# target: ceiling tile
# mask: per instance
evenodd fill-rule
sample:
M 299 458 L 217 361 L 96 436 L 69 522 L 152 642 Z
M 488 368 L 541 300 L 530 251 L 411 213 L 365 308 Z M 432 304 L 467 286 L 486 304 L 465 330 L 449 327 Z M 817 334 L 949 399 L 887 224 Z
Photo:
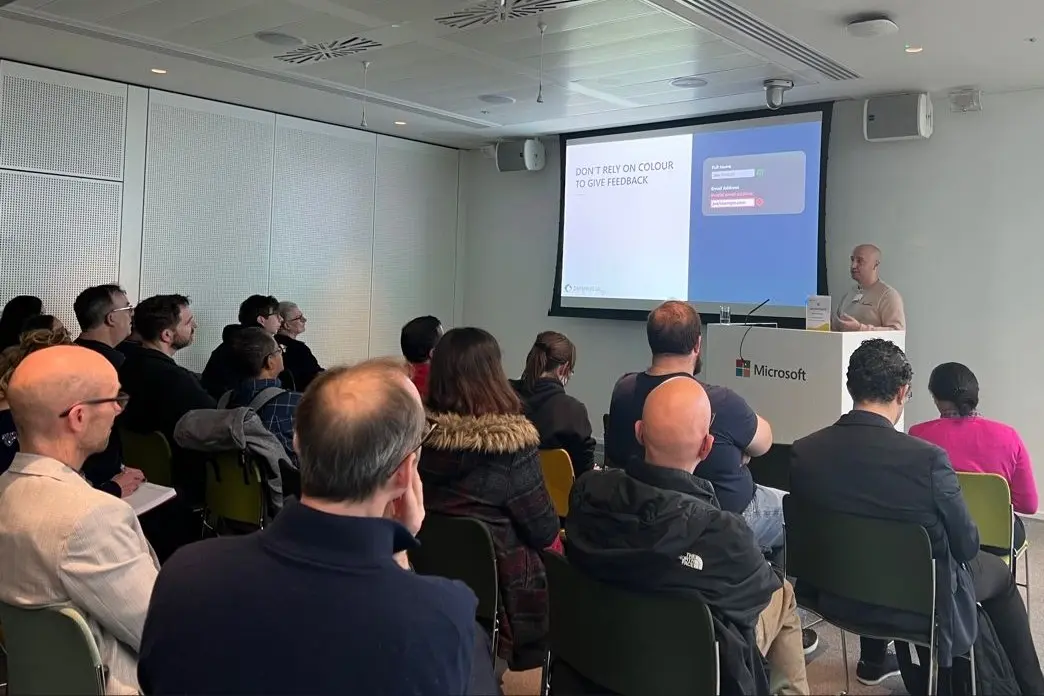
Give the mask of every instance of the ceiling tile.
M 636 60 L 623 59 L 563 70 L 553 71 L 549 73 L 552 78 L 562 81 L 576 81 L 595 88 L 601 86 L 622 86 L 645 83 L 659 80 L 668 81 L 677 77 L 699 75 L 760 65 L 766 63 L 764 59 L 749 53 L 739 52 L 716 56 L 701 56 L 694 60 L 683 60 L 675 62 L 667 60 Z
M 156 36 L 179 27 L 202 21 L 253 5 L 256 0 L 156 0 L 148 4 L 105 18 L 104 25 L 120 31 L 146 36 Z
M 287 0 L 264 0 L 245 8 L 239 8 L 218 16 L 160 33 L 165 40 L 189 46 L 208 48 L 248 35 L 298 21 L 302 15 L 302 9 Z
M 94 22 L 152 4 L 155 0 L 90 0 L 86 2 L 82 0 L 55 0 L 39 8 L 44 12 L 81 21 Z

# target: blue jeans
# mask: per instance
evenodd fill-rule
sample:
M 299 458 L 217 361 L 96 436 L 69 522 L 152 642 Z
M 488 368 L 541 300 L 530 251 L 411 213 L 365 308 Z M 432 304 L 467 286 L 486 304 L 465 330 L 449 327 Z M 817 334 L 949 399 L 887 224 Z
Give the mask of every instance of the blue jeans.
M 782 501 L 786 492 L 778 489 L 756 485 L 754 497 L 742 514 L 748 525 L 754 533 L 755 540 L 766 554 L 784 545 L 784 531 Z

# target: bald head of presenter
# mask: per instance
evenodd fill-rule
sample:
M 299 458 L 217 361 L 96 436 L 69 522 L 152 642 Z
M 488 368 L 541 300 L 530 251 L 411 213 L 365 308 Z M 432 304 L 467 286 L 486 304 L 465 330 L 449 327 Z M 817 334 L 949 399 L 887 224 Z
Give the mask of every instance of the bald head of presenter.
M 852 251 L 850 262 L 850 274 L 856 285 L 847 292 L 837 307 L 832 323 L 833 330 L 843 331 L 905 330 L 906 326 L 903 300 L 897 291 L 880 279 L 881 250 L 872 244 L 861 244 Z

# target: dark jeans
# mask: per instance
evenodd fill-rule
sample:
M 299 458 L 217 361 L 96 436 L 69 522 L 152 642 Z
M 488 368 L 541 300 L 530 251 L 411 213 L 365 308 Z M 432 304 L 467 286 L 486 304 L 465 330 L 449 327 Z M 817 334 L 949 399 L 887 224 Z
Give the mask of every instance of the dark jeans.
M 976 598 L 989 616 L 999 640 L 1012 666 L 1016 680 L 1024 694 L 1044 694 L 1044 675 L 1035 649 L 1025 606 L 1018 592 L 1010 568 L 998 557 L 981 551 L 968 565 L 974 584 Z M 883 661 L 887 648 L 887 642 L 861 637 L 861 661 L 877 663 Z

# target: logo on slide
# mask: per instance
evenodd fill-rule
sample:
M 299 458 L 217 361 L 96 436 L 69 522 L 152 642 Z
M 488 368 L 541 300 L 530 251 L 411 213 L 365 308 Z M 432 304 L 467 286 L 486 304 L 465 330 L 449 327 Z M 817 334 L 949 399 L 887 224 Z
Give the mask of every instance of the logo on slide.
M 738 358 L 736 361 L 736 376 L 739 377 L 750 378 L 751 374 L 751 361 Z

